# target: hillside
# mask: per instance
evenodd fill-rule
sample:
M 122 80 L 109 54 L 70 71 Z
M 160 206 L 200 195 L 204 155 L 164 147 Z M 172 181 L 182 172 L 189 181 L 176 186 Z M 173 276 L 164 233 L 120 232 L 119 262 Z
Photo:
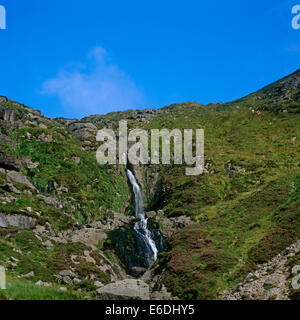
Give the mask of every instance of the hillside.
M 300 70 L 298 70 L 290 75 L 276 82 L 269 85 L 262 89 L 243 98 L 233 102 L 235 104 L 240 104 L 247 107 L 251 107 L 262 110 L 276 112 L 274 113 L 286 112 L 300 114 Z
M 38 111 L 0 96 L 0 265 L 7 268 L 8 288 L 0 292 L 1 299 L 99 299 L 98 289 L 115 281 L 130 282 L 139 277 L 149 287 L 151 299 L 219 299 L 235 288 L 244 288 L 243 282 L 251 274 L 258 280 L 282 272 L 290 282 L 291 267 L 299 260 L 298 250 L 286 258 L 283 266 L 276 262 L 263 274 L 258 272 L 263 264 L 267 264 L 300 239 L 300 70 L 242 99 L 228 103 L 204 105 L 193 102 L 175 104 L 161 109 L 133 110 L 105 115 L 93 115 L 80 120 L 59 118 L 51 119 Z M 192 177 L 184 175 L 184 166 L 173 165 L 167 166 L 155 165 L 132 167 L 133 171 L 143 190 L 148 217 L 154 228 L 159 228 L 166 240 L 166 247 L 151 271 L 127 268 L 126 262 L 135 249 L 128 231 L 133 225 L 133 197 L 131 188 L 123 166 L 100 166 L 96 161 L 95 153 L 99 144 L 95 140 L 96 131 L 106 126 L 117 130 L 120 119 L 127 119 L 129 128 L 157 129 L 168 128 L 190 129 L 205 128 L 205 170 L 203 175 Z M 296 298 L 300 293 L 292 290 L 289 283 L 285 284 L 280 296 L 267 291 L 277 286 L 276 280 L 271 287 L 266 286 L 259 292 L 246 291 L 236 296 L 243 299 Z

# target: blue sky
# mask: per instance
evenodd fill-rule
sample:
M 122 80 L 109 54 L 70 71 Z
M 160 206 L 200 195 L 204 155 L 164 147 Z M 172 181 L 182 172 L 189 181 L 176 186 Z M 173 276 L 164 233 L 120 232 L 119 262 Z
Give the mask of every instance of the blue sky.
M 82 117 L 89 114 L 99 114 L 131 108 L 160 107 L 176 102 L 193 101 L 204 103 L 233 100 L 256 90 L 300 68 L 300 30 L 295 30 L 291 27 L 292 7 L 300 1 L 278 0 L 219 0 L 211 1 L 189 0 L 148 0 L 107 1 L 97 0 L 42 0 L 0 0 L 0 4 L 7 8 L 7 30 L 0 30 L 0 94 L 39 109 L 48 116 Z

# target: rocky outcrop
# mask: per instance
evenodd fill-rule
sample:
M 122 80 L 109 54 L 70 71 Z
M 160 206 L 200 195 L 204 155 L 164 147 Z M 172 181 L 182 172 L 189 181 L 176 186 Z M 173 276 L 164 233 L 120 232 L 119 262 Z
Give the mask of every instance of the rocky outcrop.
M 35 162 L 37 163 L 33 163 L 30 157 L 26 157 L 24 155 L 21 159 L 22 163 L 26 168 L 30 169 L 34 169 L 38 167 L 39 163 Z
M 0 96 L 0 105 L 7 102 L 8 100 L 6 97 L 2 96 Z
M 152 219 L 161 226 L 160 230 L 164 237 L 169 238 L 171 238 L 174 233 L 180 229 L 185 227 L 191 223 L 192 223 L 192 221 L 190 217 L 185 216 L 173 217 L 169 218 L 165 216 L 164 212 L 161 210 L 156 211 L 158 212 L 154 211 L 147 212 L 147 217 Z
M 173 296 L 170 292 L 169 293 L 163 283 L 163 274 L 165 270 L 164 270 L 159 274 L 155 274 L 155 271 L 151 270 L 147 270 L 140 278 L 140 280 L 144 281 L 149 287 L 150 291 L 150 299 L 153 300 L 177 300 L 178 298 Z
M 99 242 L 104 240 L 108 237 L 106 232 L 98 229 L 90 228 L 83 228 L 85 229 L 75 230 L 70 237 L 70 241 L 76 243 L 76 242 L 83 243 L 87 245 L 98 245 Z
M 8 181 L 22 184 L 26 185 L 26 186 L 35 191 L 37 191 L 37 190 L 29 181 L 26 177 L 15 171 L 6 171 L 6 174 Z
M 140 122 L 148 121 L 149 120 L 155 117 L 167 112 L 167 110 L 159 109 L 145 109 L 141 110 L 130 110 L 123 112 L 117 112 L 114 114 L 118 114 L 122 119 L 127 120 L 136 120 Z M 86 117 L 82 119 L 82 121 L 87 122 L 92 121 L 95 123 L 99 124 L 108 125 L 110 122 L 110 120 L 106 118 L 102 115 L 92 115 Z
M 82 280 L 78 279 L 77 275 L 73 272 L 69 270 L 63 270 L 57 275 L 56 276 L 56 282 L 60 284 L 71 285 L 79 283 Z
M 81 225 L 75 224 L 73 229 L 65 230 L 64 232 L 58 233 L 53 230 L 52 226 L 48 223 L 44 226 L 38 225 L 34 231 L 38 234 L 45 236 L 52 240 L 56 242 L 63 243 L 71 242 L 76 243 L 82 243 L 86 245 L 94 247 L 98 245 L 102 241 L 108 238 L 108 232 L 117 228 L 125 224 L 125 225 L 130 223 L 134 217 L 126 216 L 122 214 L 118 213 L 114 213 L 114 216 L 105 220 L 101 221 L 94 221 L 89 224 L 85 225 Z M 46 204 L 51 205 L 61 210 L 63 207 L 62 203 L 54 196 L 50 197 L 46 197 L 42 195 L 38 195 Z
M 33 116 L 37 117 L 41 117 L 41 112 L 42 111 L 38 110 L 25 106 L 24 108 L 28 113 L 31 118 L 35 117 Z
M 154 274 L 152 270 L 141 270 L 144 274 L 138 279 L 126 279 L 112 283 L 111 283 L 96 290 L 96 295 L 102 299 L 107 300 L 177 300 L 178 298 L 173 296 L 165 287 L 162 282 L 162 274 Z
M 99 297 L 104 300 L 150 300 L 150 295 L 149 286 L 144 282 L 140 280 L 130 279 L 126 279 L 124 280 L 115 282 L 107 285 L 97 290 L 96 292 Z
M 150 164 L 146 166 L 138 165 L 133 165 L 129 163 L 128 167 L 133 173 L 137 181 L 142 189 L 144 199 L 145 207 L 150 208 L 155 207 L 157 203 L 161 198 L 161 194 L 163 191 L 162 178 L 163 174 L 162 170 L 163 170 L 160 166 L 156 165 L 152 165 Z M 129 149 L 132 143 L 128 143 L 128 147 Z
M 8 108 L 1 108 L 0 111 L 0 128 L 4 130 L 5 131 L 10 129 L 14 129 L 21 128 L 23 125 L 21 121 L 20 120 L 24 115 L 24 110 L 23 112 L 21 111 L 17 113 L 15 110 Z
M 8 146 L 13 149 L 17 148 L 16 147 L 15 141 L 14 143 L 11 138 L 8 136 L 1 133 L 0 134 L 0 140 L 1 144 L 7 145 Z
M 97 127 L 91 123 L 88 123 L 76 122 L 68 125 L 68 129 L 74 132 L 75 138 L 81 141 L 84 141 L 94 137 L 95 139 L 97 131 Z
M 0 119 L 4 120 L 4 121 L 12 123 L 16 122 L 19 118 L 15 112 L 15 111 L 8 108 L 4 109 L 1 109 L 0 112 Z
M 260 265 L 256 271 L 248 274 L 243 282 L 239 283 L 233 288 L 223 295 L 223 300 L 251 300 L 255 299 L 262 300 L 274 299 L 279 300 L 285 300 L 289 299 L 289 291 L 290 291 L 288 278 L 289 278 L 291 271 L 287 264 L 288 263 L 288 259 L 296 255 L 300 250 L 300 240 L 288 247 L 268 262 L 262 265 Z
M 16 188 L 13 184 L 8 183 L 2 187 L 5 191 L 11 192 L 17 194 L 21 194 L 22 192 Z
M 79 254 L 73 253 L 70 256 L 70 260 L 73 266 L 71 269 L 61 271 L 56 277 L 56 282 L 68 285 L 73 285 L 79 283 L 79 279 L 92 280 L 97 280 L 97 270 L 103 272 L 106 276 L 106 283 L 122 280 L 126 278 L 126 274 L 122 268 L 107 258 L 107 256 L 93 244 L 96 241 L 90 238 L 86 242 L 85 239 L 78 239 L 72 242 L 80 242 L 86 245 L 87 249 Z M 53 229 L 53 228 L 48 222 L 44 225 L 37 225 L 33 231 L 35 233 L 35 237 L 47 248 L 51 247 L 55 243 L 64 244 L 71 243 L 74 235 L 74 230 L 70 229 L 59 233 Z M 76 274 L 80 275 L 82 265 L 86 264 L 91 265 L 95 273 L 88 274 L 84 274 L 84 279 L 81 273 L 81 278 Z M 82 228 L 82 232 L 89 231 L 89 228 Z M 43 237 L 46 237 L 48 240 L 44 242 Z M 101 234 L 101 229 L 97 231 Z M 112 251 L 109 256 L 113 256 Z M 77 266 L 79 271 L 75 271 Z M 98 283 L 99 287 L 103 286 Z
M 94 124 L 90 123 L 84 123 L 79 122 L 75 123 L 71 123 L 68 127 L 69 130 L 73 131 L 82 130 L 80 129 L 85 129 L 93 131 L 97 131 L 97 127 Z
M 7 170 L 12 170 L 19 171 L 22 167 L 22 162 L 14 156 L 4 155 L 5 156 L 0 156 L 0 167 Z
M 68 119 L 61 117 L 57 117 L 59 118 L 54 118 L 53 120 L 58 123 L 60 124 L 67 125 L 67 126 L 75 122 L 77 122 L 80 120 L 76 119 Z
M 19 215 L 6 215 L 2 213 L 0 213 L 0 227 L 4 228 L 13 227 L 18 227 L 22 229 L 31 229 L 35 226 L 36 220 L 33 218 L 25 216 Z
M 47 135 L 44 133 L 42 133 L 42 134 L 38 136 L 38 140 L 44 142 L 53 142 L 53 138 L 52 135 Z
M 79 129 L 81 130 L 76 130 L 74 134 L 76 139 L 82 141 L 88 140 L 89 139 L 93 137 L 95 137 L 96 132 L 91 131 L 88 129 Z

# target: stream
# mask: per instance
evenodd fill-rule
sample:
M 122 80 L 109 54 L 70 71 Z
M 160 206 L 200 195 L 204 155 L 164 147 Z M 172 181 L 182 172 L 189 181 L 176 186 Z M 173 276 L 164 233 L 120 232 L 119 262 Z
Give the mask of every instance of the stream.
M 145 211 L 142 191 L 132 171 L 126 168 L 126 174 L 131 185 L 134 197 L 134 203 L 135 221 L 127 225 L 123 225 L 117 229 L 110 232 L 109 237 L 110 241 L 108 246 L 113 248 L 118 257 L 124 264 L 129 274 L 135 267 L 140 267 L 146 269 L 150 269 L 154 263 L 158 258 L 159 253 L 163 251 L 165 246 L 165 240 L 159 229 L 159 225 L 151 219 L 147 218 Z
M 132 185 L 135 198 L 135 217 L 140 220 L 134 224 L 134 230 L 138 236 L 144 243 L 145 252 L 145 256 L 148 262 L 150 267 L 157 259 L 158 251 L 156 244 L 154 240 L 154 236 L 148 228 L 148 220 L 145 213 L 144 209 L 144 205 L 142 193 L 140 187 L 137 182 L 135 177 L 131 171 L 127 168 L 127 174 L 128 178 Z

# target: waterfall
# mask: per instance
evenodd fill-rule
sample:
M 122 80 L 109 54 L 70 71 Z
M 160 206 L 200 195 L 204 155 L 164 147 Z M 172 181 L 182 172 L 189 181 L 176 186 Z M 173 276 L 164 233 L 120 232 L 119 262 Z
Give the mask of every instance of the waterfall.
M 144 205 L 142 193 L 140 187 L 137 182 L 135 177 L 131 171 L 127 168 L 127 175 L 132 185 L 135 198 L 135 217 L 140 220 L 134 224 L 134 230 L 142 240 L 145 244 L 146 251 L 144 256 L 148 257 L 150 267 L 157 259 L 158 251 L 155 241 L 152 238 L 152 234 L 148 227 L 148 220 L 145 213 L 144 209 Z
M 133 191 L 135 196 L 135 212 L 136 218 L 141 220 L 145 219 L 145 216 L 143 199 L 141 190 L 135 178 L 135 177 L 131 171 L 127 169 L 127 175 L 133 187 Z

